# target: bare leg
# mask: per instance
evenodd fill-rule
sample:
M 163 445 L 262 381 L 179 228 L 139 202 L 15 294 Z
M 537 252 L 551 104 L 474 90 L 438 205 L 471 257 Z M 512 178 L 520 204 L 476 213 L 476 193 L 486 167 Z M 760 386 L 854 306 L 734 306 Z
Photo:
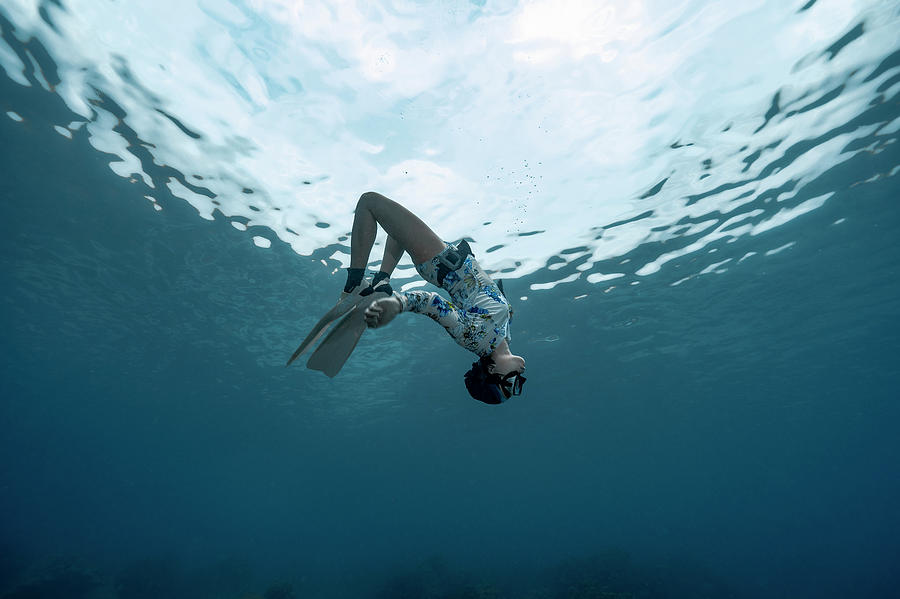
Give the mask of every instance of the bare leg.
M 400 243 L 394 238 L 389 236 L 385 248 L 380 269 L 381 271 L 390 275 L 393 271 L 402 256 L 404 249 Z
M 428 261 L 444 250 L 445 244 L 421 219 L 401 205 L 375 192 L 367 192 L 362 194 L 357 205 L 351 237 L 351 268 L 366 268 L 379 223 L 389 235 L 385 251 L 384 267 L 390 267 L 391 272 L 402 254 L 401 248 L 406 250 L 416 264 Z

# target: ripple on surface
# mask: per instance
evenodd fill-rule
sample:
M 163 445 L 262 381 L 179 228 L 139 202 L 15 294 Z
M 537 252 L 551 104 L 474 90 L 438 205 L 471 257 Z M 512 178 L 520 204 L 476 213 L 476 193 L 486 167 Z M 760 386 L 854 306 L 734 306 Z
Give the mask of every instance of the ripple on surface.
M 346 237 L 358 193 L 373 187 L 406 204 L 448 239 L 470 238 L 487 270 L 510 278 L 547 273 L 532 289 L 545 289 L 582 279 L 594 284 L 625 277 L 631 285 L 693 255 L 695 262 L 682 277 L 719 273 L 771 248 L 763 241 L 734 255 L 730 245 L 772 232 L 821 207 L 829 197 L 823 182 L 828 170 L 862 152 L 877 152 L 895 141 L 899 122 L 892 107 L 900 82 L 895 13 L 883 3 L 780 5 L 702 5 L 699 1 L 660 11 L 622 0 L 579 17 L 554 13 L 553 27 L 534 27 L 542 5 L 515 6 L 489 18 L 477 8 L 465 24 L 385 13 L 377 5 L 344 28 L 333 13 L 308 7 L 302 19 L 265 2 L 240 9 L 213 9 L 202 3 L 178 3 L 180 19 L 172 25 L 173 2 L 124 6 L 72 0 L 65 5 L 4 4 L 0 65 L 12 82 L 57 94 L 85 126 L 90 144 L 110 157 L 114 174 L 139 182 L 159 210 L 171 196 L 191 203 L 201 217 L 212 220 L 216 212 L 266 228 L 302 255 L 333 249 L 328 267 L 349 263 Z M 27 121 L 28 106 L 10 106 L 8 118 Z M 588 37 L 576 35 L 587 23 L 595 23 Z M 69 138 L 74 128 L 56 127 Z M 414 275 L 407 267 L 396 278 Z M 760 31 L 770 43 L 758 44 Z

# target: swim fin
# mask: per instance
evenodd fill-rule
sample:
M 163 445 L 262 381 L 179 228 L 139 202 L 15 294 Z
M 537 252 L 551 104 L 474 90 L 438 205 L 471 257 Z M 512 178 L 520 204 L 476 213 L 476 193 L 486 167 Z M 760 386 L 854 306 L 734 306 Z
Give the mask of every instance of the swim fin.
M 389 295 L 381 292 L 377 292 L 361 298 L 362 301 L 337 324 L 310 357 L 307 363 L 307 368 L 320 371 L 332 378 L 336 376 L 354 350 L 361 336 L 367 327 L 365 319 L 365 311 L 370 304 Z
M 293 361 L 307 351 L 328 329 L 332 324 L 340 319 L 355 308 L 361 302 L 367 298 L 362 296 L 357 293 L 352 293 L 340 299 L 335 306 L 330 309 L 316 324 L 295 351 L 287 362 L 286 366 L 290 365 Z

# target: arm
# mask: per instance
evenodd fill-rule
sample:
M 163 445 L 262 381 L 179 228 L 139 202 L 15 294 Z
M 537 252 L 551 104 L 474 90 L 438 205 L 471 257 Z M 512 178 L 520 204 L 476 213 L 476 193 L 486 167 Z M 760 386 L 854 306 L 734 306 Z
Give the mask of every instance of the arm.
M 399 293 L 395 295 L 399 300 L 403 311 L 415 312 L 427 316 L 442 326 L 455 339 L 463 339 L 465 324 L 458 307 L 438 293 L 427 291 L 410 291 L 403 293 Z
M 440 324 L 454 337 L 461 332 L 463 325 L 458 309 L 438 293 L 426 291 L 411 291 L 409 292 L 395 292 L 392 296 L 381 299 L 373 303 L 366 309 L 365 316 L 368 326 L 372 328 L 379 328 L 389 323 L 401 311 L 415 312 L 427 316 Z

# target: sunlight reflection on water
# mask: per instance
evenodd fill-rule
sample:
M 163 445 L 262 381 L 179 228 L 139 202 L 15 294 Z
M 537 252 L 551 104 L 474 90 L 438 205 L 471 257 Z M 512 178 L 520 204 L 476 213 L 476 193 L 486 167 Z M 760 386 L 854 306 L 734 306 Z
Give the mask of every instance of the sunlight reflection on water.
M 261 249 L 278 237 L 303 255 L 338 243 L 330 268 L 349 262 L 346 237 L 359 193 L 373 188 L 410 206 L 448 240 L 470 237 L 481 262 L 507 279 L 537 273 L 534 291 L 581 279 L 593 283 L 633 284 L 686 256 L 705 255 L 671 283 L 726 270 L 755 254 L 758 260 L 774 249 L 763 234 L 823 205 L 831 195 L 812 185 L 834 166 L 863 151 L 876 152 L 897 138 L 896 111 L 889 108 L 897 90 L 898 6 L 873 0 L 801 2 L 572 2 L 562 11 L 553 2 L 416 4 L 389 1 L 363 11 L 355 4 L 275 1 L 116 3 L 69 0 L 62 2 L 4 1 L 0 65 L 13 82 L 54 90 L 81 119 L 57 124 L 57 131 L 68 138 L 83 125 L 95 149 L 115 156 L 110 169 L 144 187 L 142 192 L 160 210 L 170 195 L 189 201 L 205 219 L 220 210 Z M 753 252 L 728 252 L 727 243 L 757 237 Z M 6 106 L 7 117 L 21 121 L 21 107 Z M 396 278 L 414 275 L 407 267 Z

